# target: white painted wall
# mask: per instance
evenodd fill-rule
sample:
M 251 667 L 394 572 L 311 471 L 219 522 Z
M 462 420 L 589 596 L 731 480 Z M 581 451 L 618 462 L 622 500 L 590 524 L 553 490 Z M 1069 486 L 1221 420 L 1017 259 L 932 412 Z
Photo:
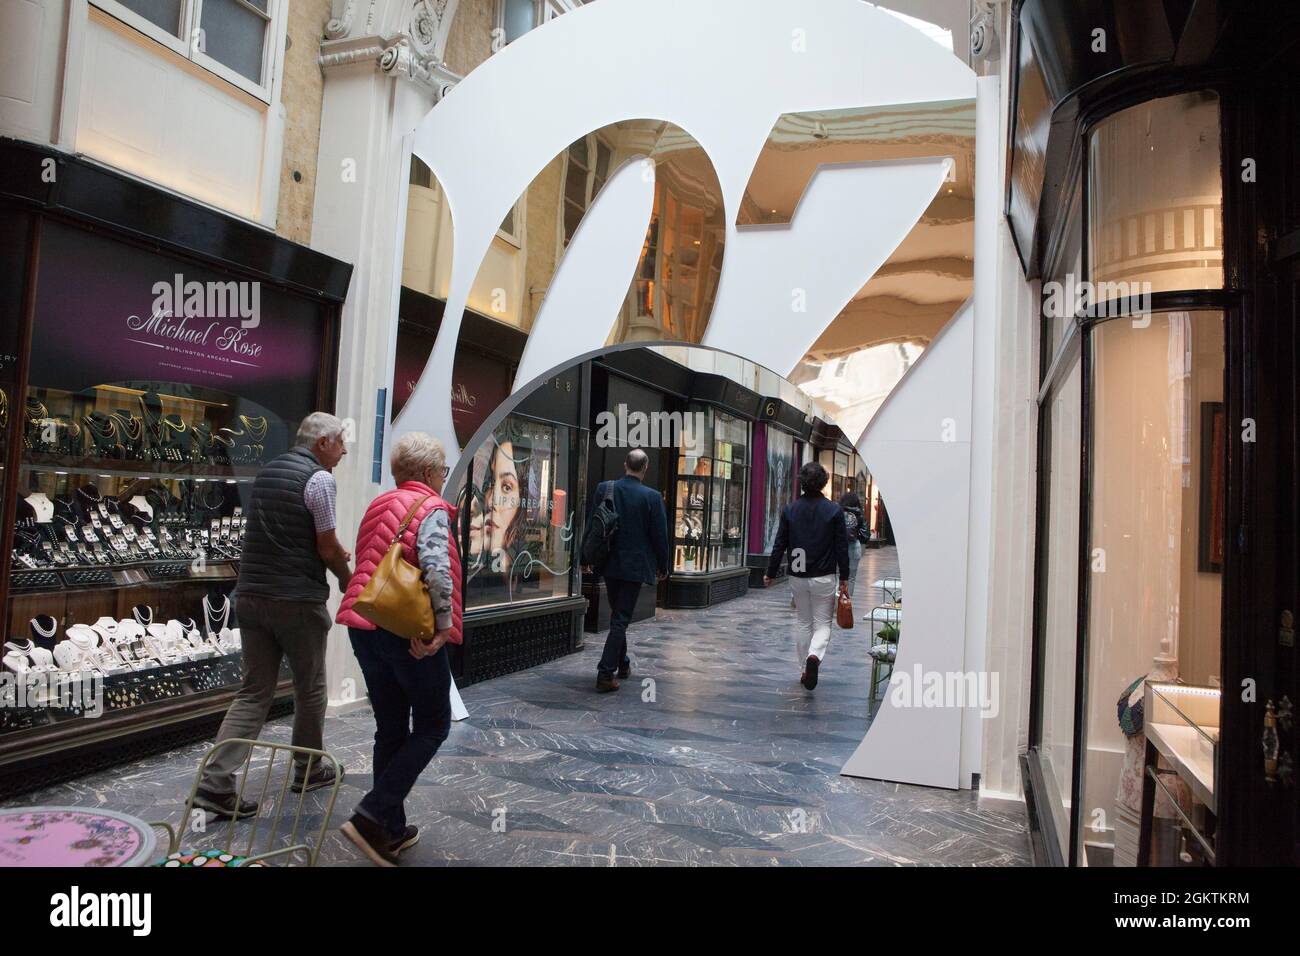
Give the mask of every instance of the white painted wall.
M 269 103 L 249 95 L 83 0 L 7 0 L 0 8 L 0 134 L 77 152 L 152 183 L 268 227 L 274 227 L 279 188 L 283 132 L 283 109 L 279 100 L 281 58 L 273 56 Z M 286 18 L 278 18 L 269 48 L 283 50 Z

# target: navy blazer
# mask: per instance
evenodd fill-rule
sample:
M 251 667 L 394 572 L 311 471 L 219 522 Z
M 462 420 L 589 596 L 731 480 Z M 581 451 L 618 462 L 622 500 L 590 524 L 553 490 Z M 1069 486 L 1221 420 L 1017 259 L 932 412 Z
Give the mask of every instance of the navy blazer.
M 767 576 L 773 578 L 777 577 L 784 556 L 789 551 L 793 563 L 795 552 L 802 551 L 803 570 L 790 569 L 791 576 L 809 578 L 835 574 L 838 568 L 840 581 L 847 581 L 850 573 L 847 530 L 843 511 L 839 505 L 818 493 L 804 494 L 782 509 L 777 536 L 769 560 Z
M 669 554 L 666 515 L 662 498 L 658 492 L 644 485 L 639 478 L 626 475 L 618 480 L 600 482 L 588 503 L 588 521 L 598 503 L 604 500 L 607 488 L 611 488 L 615 509 L 619 516 L 619 526 L 612 543 L 608 560 L 603 575 L 607 578 L 653 584 L 657 573 L 667 573 Z

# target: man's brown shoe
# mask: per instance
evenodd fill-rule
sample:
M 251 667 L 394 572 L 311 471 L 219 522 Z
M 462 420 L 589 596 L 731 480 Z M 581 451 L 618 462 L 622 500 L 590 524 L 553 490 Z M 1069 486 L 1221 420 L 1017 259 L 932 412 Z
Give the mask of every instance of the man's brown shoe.
M 602 693 L 619 690 L 620 685 L 619 681 L 612 675 L 607 676 L 603 675 L 599 675 L 596 684 L 596 691 Z
M 627 680 L 630 676 L 630 662 L 621 665 L 617 671 L 617 675 L 620 680 Z

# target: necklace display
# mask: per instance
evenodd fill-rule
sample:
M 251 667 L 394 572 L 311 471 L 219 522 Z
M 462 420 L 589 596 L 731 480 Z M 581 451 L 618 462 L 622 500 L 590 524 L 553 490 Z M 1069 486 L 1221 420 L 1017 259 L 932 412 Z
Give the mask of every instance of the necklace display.
M 261 416 L 251 417 L 240 414 L 239 419 L 252 439 L 259 442 L 264 441 L 268 430 L 268 420 Z
M 125 451 L 119 439 L 119 423 L 116 418 L 97 412 L 91 412 L 82 418 L 91 442 L 91 451 L 102 458 L 115 458 L 120 459 L 125 457 Z
M 202 604 L 208 636 L 215 636 L 227 628 L 231 609 L 229 597 L 222 596 L 218 605 L 211 604 L 209 595 L 204 595 Z
M 52 639 L 56 636 L 58 625 L 56 619 L 49 615 L 39 615 L 29 620 L 29 625 L 34 638 Z
M 47 523 L 53 520 L 54 514 L 54 503 L 45 493 L 37 491 L 27 496 L 25 500 L 34 509 L 35 519 L 38 523 Z

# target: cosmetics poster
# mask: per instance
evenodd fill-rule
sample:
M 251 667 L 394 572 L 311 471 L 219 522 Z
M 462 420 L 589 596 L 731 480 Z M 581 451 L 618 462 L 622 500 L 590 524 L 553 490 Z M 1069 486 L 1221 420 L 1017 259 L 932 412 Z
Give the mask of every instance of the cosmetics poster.
M 33 387 L 78 392 L 98 385 L 171 382 L 173 394 L 186 394 L 186 387 L 208 388 L 257 403 L 286 420 L 298 420 L 314 409 L 324 331 L 320 305 L 264 283 L 235 277 L 56 222 L 47 222 L 42 234 L 30 377 Z
M 468 608 L 567 595 L 575 517 L 568 499 L 567 486 L 571 468 L 571 435 L 567 429 L 511 415 L 474 453 L 468 506 L 469 544 L 465 558 Z

